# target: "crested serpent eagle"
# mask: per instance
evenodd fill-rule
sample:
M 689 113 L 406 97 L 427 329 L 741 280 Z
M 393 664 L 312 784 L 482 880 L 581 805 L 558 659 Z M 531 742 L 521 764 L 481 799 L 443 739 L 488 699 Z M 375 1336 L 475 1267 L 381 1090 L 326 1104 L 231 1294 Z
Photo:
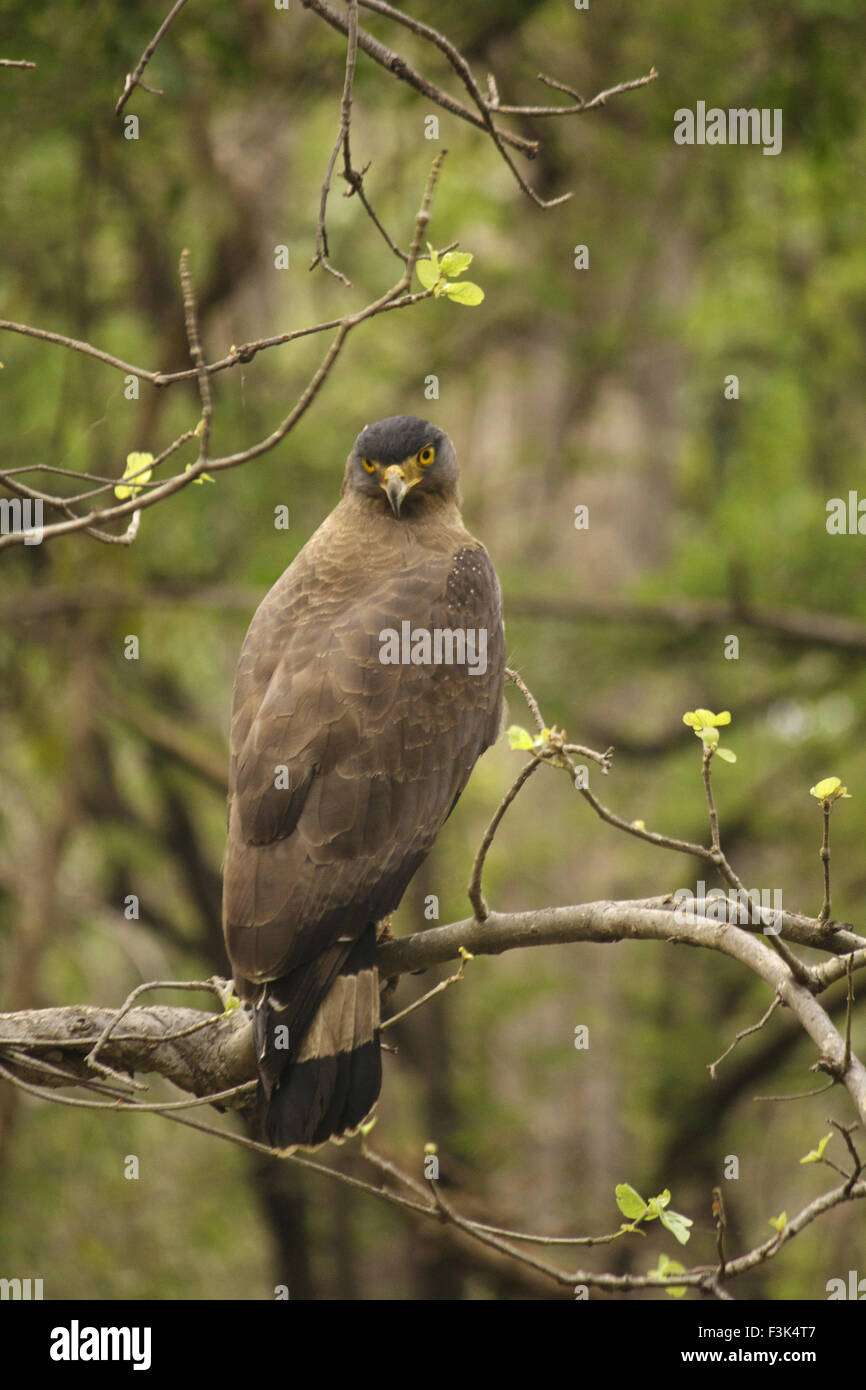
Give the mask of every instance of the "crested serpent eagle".
M 224 865 L 223 925 L 237 993 L 252 1006 L 263 1133 L 272 1148 L 312 1147 L 357 1130 L 374 1107 L 381 1085 L 376 927 L 393 912 L 465 786 L 478 757 L 496 739 L 501 722 L 505 654 L 499 582 L 485 548 L 466 531 L 460 515 L 456 453 L 447 434 L 427 421 L 399 415 L 364 428 L 347 460 L 340 501 L 259 605 L 242 648 L 233 693 L 227 846 Z

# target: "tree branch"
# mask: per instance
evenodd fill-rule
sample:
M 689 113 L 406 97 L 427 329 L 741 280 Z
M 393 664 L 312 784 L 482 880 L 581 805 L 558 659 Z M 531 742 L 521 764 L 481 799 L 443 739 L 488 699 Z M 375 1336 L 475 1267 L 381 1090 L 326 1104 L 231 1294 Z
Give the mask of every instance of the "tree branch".
M 174 19 L 186 3 L 186 0 L 177 0 L 170 12 L 146 47 L 133 73 L 127 75 L 123 91 L 115 107 L 115 114 L 120 116 L 127 101 L 137 86 L 145 86 L 141 82 L 141 78 L 145 69 L 162 38 Z M 154 91 L 151 87 L 145 90 Z
M 144 510 L 194 483 L 205 470 L 211 473 L 240 465 L 269 452 L 287 436 L 310 406 L 327 379 L 349 333 L 360 324 L 389 308 L 415 303 L 432 295 L 432 289 L 413 295 L 407 293 L 429 221 L 433 195 L 446 151 L 442 151 L 433 162 L 415 220 L 414 236 L 403 272 L 396 284 L 384 294 L 361 309 L 337 320 L 338 330 L 319 366 L 288 415 L 270 435 L 238 453 L 210 460 L 201 448 L 197 462 L 152 489 L 128 500 L 42 528 L 42 540 L 82 530 Z M 182 277 L 188 331 L 194 334 L 189 343 L 197 364 L 193 375 L 198 379 L 201 397 L 205 447 L 209 428 L 209 370 L 201 355 L 189 282 Z M 16 530 L 0 537 L 0 548 L 24 543 L 25 531 Z M 178 448 L 180 441 L 176 439 L 150 466 L 155 469 L 162 460 Z M 71 506 L 75 499 L 59 499 L 61 506 Z M 31 489 L 30 495 L 45 500 L 44 496 Z M 22 325 L 12 325 L 14 331 L 22 331 Z M 0 472 L 0 484 L 9 481 Z M 187 431 L 181 438 L 189 439 Z
M 580 942 L 611 944 L 625 940 L 656 940 L 714 949 L 737 960 L 758 975 L 785 1004 L 819 1048 L 818 1066 L 846 1085 L 862 1121 L 866 1125 L 866 1068 L 845 1042 L 811 990 L 794 978 L 786 963 L 760 937 L 736 926 L 661 906 L 663 900 L 605 901 L 519 913 L 490 913 L 482 923 L 473 918 L 418 932 L 408 937 L 383 943 L 378 952 L 380 971 L 385 979 L 470 955 L 497 955 L 513 949 Z M 160 1046 L 160 1033 L 188 1026 L 202 1014 L 162 1008 L 130 1010 L 128 1019 L 142 1020 L 143 1036 L 136 1040 L 130 1023 L 123 1035 L 110 1034 L 101 1049 L 107 1061 L 118 1070 L 154 1070 L 201 1096 L 250 1080 L 256 1075 L 250 1043 L 247 1052 L 230 1050 L 231 1068 L 219 1048 L 211 1065 L 212 1038 L 207 1030 L 185 1037 L 180 1055 L 173 1041 L 166 1055 Z M 0 1056 L 7 1045 L 18 1051 L 17 1073 L 22 1049 L 50 1047 L 79 1054 L 92 1048 L 109 1022 L 112 1012 L 84 1007 L 0 1015 Z M 243 1031 L 244 1011 L 214 1016 L 214 1028 Z M 819 944 L 821 933 L 816 927 L 813 944 Z M 125 1050 L 119 1055 L 113 1050 L 122 1043 Z M 235 1022 L 220 1025 L 222 1016 Z M 75 1077 L 87 1076 L 80 1067 Z

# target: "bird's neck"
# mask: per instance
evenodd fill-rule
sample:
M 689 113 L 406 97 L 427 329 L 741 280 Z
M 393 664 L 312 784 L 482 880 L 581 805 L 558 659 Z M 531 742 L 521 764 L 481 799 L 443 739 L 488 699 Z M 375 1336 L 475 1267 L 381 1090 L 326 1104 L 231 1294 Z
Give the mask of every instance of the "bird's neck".
M 352 492 L 345 494 L 333 516 L 341 512 L 340 525 L 349 524 L 373 546 L 388 550 L 402 551 L 408 546 L 420 544 L 429 549 L 446 551 L 453 548 L 455 541 L 462 544 L 468 536 L 463 523 L 456 497 L 425 493 L 422 506 L 417 505 L 418 499 L 398 519 L 376 498 Z

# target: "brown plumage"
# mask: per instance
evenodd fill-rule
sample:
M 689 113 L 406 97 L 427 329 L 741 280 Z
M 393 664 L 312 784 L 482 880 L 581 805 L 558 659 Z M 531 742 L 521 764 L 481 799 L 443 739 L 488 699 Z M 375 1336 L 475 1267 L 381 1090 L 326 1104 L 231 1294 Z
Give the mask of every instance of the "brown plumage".
M 253 1004 L 264 1132 L 274 1148 L 314 1145 L 355 1130 L 375 1105 L 381 1082 L 378 979 L 375 967 L 375 925 L 395 909 L 469 778 L 474 763 L 498 733 L 502 704 L 504 645 L 499 586 L 486 550 L 465 529 L 459 513 L 457 460 L 448 436 L 428 422 L 398 416 L 362 430 L 347 461 L 341 500 L 263 600 L 253 619 L 239 659 L 233 697 L 228 835 L 224 869 L 224 931 L 239 995 Z M 438 664 L 422 636 L 476 633 L 474 650 L 448 664 L 448 637 L 444 638 Z M 402 660 L 389 664 L 396 651 L 388 630 L 399 634 Z

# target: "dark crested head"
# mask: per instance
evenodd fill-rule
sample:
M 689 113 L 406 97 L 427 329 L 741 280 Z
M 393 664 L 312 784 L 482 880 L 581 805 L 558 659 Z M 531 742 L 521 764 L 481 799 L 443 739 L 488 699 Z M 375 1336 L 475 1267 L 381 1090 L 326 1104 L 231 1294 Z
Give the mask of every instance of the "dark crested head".
M 457 500 L 458 468 L 454 448 L 447 434 L 432 423 L 412 416 L 394 416 L 365 427 L 358 436 L 347 462 L 343 492 L 352 491 L 364 495 L 397 520 L 417 515 L 431 499 Z

